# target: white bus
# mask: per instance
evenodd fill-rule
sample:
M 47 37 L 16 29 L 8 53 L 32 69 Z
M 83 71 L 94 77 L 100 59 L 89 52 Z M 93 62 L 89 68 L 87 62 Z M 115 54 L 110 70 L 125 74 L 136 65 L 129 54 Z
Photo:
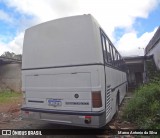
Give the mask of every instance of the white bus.
M 37 25 L 26 30 L 25 33 L 23 48 L 22 69 L 22 90 L 24 94 L 24 103 L 21 109 L 22 113 L 24 119 L 34 119 L 47 121 L 59 124 L 66 124 L 76 126 L 99 128 L 105 126 L 112 118 L 118 109 L 118 106 L 122 101 L 125 95 L 127 87 L 127 80 L 124 61 L 103 30 L 98 24 L 96 20 L 90 15 L 79 15 L 81 16 L 68 17 L 50 21 Z

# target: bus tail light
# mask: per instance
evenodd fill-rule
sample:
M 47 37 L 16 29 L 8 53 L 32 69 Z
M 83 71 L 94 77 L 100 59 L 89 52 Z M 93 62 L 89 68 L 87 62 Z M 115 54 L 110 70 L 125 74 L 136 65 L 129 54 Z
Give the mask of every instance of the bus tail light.
M 98 108 L 102 107 L 102 100 L 101 95 L 101 91 L 92 91 L 92 107 L 94 108 Z

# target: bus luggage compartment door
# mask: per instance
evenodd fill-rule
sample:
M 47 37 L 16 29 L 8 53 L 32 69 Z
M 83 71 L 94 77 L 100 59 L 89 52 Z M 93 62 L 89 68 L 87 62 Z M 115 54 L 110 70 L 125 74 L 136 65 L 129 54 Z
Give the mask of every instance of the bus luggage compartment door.
M 26 97 L 26 105 L 27 107 L 40 108 L 48 109 L 61 110 L 66 110 L 87 111 L 91 111 L 91 73 L 87 72 L 73 72 L 75 73 L 71 73 L 51 74 L 43 74 L 29 75 L 25 76 Z

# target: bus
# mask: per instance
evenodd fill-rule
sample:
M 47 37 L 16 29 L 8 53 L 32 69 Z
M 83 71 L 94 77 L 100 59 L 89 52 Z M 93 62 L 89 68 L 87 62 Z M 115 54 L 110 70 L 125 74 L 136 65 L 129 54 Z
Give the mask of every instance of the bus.
M 59 124 L 95 128 L 100 128 L 106 125 L 112 118 L 117 111 L 125 95 L 127 88 L 127 78 L 125 68 L 125 63 L 122 57 L 116 49 L 102 28 L 94 18 L 92 15 L 88 14 L 62 18 L 46 22 L 32 27 L 26 30 L 25 33 L 23 46 L 22 69 L 22 89 L 24 97 L 24 102 L 21 109 L 23 119 L 31 119 Z

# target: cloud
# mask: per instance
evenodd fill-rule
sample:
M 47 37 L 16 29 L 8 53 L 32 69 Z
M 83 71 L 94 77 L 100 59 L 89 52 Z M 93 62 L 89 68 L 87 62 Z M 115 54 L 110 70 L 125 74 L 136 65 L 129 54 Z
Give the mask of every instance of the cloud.
M 12 51 L 15 51 L 13 52 L 17 54 L 22 53 L 22 48 L 24 36 L 24 32 L 22 32 L 18 34 L 12 41 L 8 43 L 9 47 Z
M 93 14 L 98 21 L 104 29 L 113 42 L 115 39 L 114 32 L 116 28 L 122 28 L 126 30 L 132 29 L 133 24 L 135 23 L 135 19 L 139 17 L 140 18 L 147 18 L 149 14 L 152 10 L 156 8 L 158 1 L 159 0 L 139 0 L 141 1 L 133 0 L 96 0 L 81 0 L 79 1 L 80 9 L 81 13 L 88 13 L 86 12 Z
M 11 49 L 9 48 L 8 47 L 5 43 L 1 42 L 0 43 L 0 57 L 4 52 L 9 51 L 11 52 Z
M 12 18 L 5 12 L 2 10 L 0 10 L 0 20 L 3 21 L 8 22 L 12 22 Z
M 143 18 L 147 18 L 150 12 L 158 5 L 159 1 L 160 0 L 139 0 L 141 1 L 133 0 L 66 0 L 22 0 L 6 0 L 3 2 L 6 2 L 8 6 L 13 7 L 19 12 L 21 12 L 28 15 L 34 16 L 36 20 L 35 19 L 35 24 L 62 17 L 66 16 L 70 16 L 80 14 L 87 14 L 89 13 L 93 15 L 98 21 L 104 29 L 108 35 L 114 42 L 114 32 L 116 28 L 122 28 L 126 29 L 131 28 L 134 23 L 136 18 L 138 17 Z
M 125 34 L 121 37 L 119 41 L 116 42 L 116 47 L 123 57 L 124 56 L 135 56 L 142 55 L 140 56 L 144 55 L 144 49 L 147 45 L 151 38 L 152 38 L 158 27 L 156 27 L 153 32 L 148 32 L 144 33 L 141 37 L 138 38 L 137 36 L 137 32 L 133 30 L 132 31 Z
M 24 36 L 24 33 L 22 32 L 18 34 L 17 33 L 17 37 L 16 35 L 13 40 L 7 43 L 2 42 L 2 40 L 0 40 L 0 49 L 1 47 L 0 51 L 0 55 L 1 55 L 5 52 L 7 51 L 14 52 L 16 54 L 21 54 L 22 52 L 22 48 Z
M 139 0 L 141 1 L 133 0 L 66 0 L 22 0 L 1 0 L 9 7 L 22 14 L 24 17 L 19 23 L 20 32 L 23 33 L 18 33 L 12 41 L 6 44 L 9 47 L 16 52 L 22 52 L 22 45 L 23 39 L 24 29 L 33 25 L 38 24 L 50 20 L 67 16 L 70 16 L 82 14 L 87 14 L 89 13 L 93 15 L 113 42 L 122 53 L 124 55 L 126 55 L 126 52 L 129 52 L 128 55 L 133 54 L 142 54 L 141 50 L 134 50 L 138 47 L 145 46 L 150 39 L 153 32 L 148 32 L 144 34 L 138 38 L 137 33 L 133 27 L 133 24 L 135 24 L 137 18 L 147 18 L 151 11 L 157 7 L 160 2 L 159 0 Z M 114 31 L 118 28 L 123 29 L 125 33 L 118 41 Z M 28 19 L 25 16 L 29 16 L 32 17 Z M 7 20 L 7 15 L 6 18 Z
M 40 0 L 21 0 L 6 0 L 4 1 L 8 6 L 13 7 L 19 12 L 21 12 L 25 14 L 34 16 L 37 20 L 38 22 L 42 22 L 50 20 L 61 17 L 65 16 L 69 16 L 69 12 L 70 14 L 76 7 L 76 1 L 74 0 Z

